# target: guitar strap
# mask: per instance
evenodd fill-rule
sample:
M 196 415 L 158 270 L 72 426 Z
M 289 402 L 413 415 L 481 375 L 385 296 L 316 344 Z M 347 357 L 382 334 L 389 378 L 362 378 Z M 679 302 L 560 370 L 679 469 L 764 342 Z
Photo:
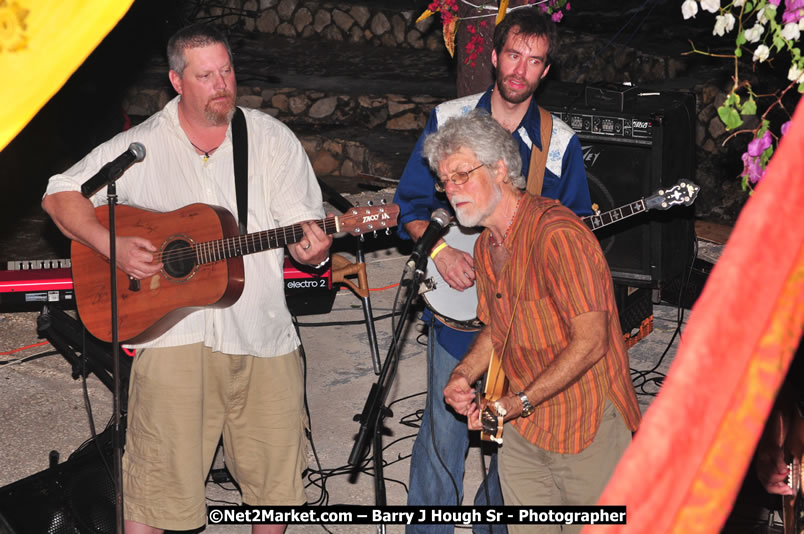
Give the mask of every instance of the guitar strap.
M 552 117 L 550 113 L 539 105 L 538 107 L 540 114 L 540 135 L 542 150 L 538 149 L 535 144 L 532 144 L 529 170 L 527 180 L 527 192 L 535 196 L 541 195 L 546 164 L 547 155 L 549 151 L 552 129 Z
M 238 211 L 239 228 L 241 234 L 247 234 L 248 198 L 248 149 L 247 128 L 244 114 L 240 108 L 236 107 L 232 122 L 232 136 L 234 173 Z
M 499 357 L 500 364 L 497 369 L 498 375 L 502 370 L 502 356 L 507 346 L 514 320 L 516 316 L 516 309 L 520 300 L 521 294 L 526 282 L 525 278 L 527 273 L 527 268 L 523 273 L 521 282 L 517 291 L 516 299 L 511 311 L 511 316 Z M 528 256 L 531 256 L 535 244 L 538 239 L 531 239 L 530 247 L 528 250 Z M 492 377 L 487 377 L 486 383 L 496 384 L 499 379 L 499 376 Z M 542 212 L 542 213 L 539 217 L 539 221 L 546 212 L 554 207 L 550 206 Z M 496 356 L 492 348 L 491 360 L 493 360 Z M 537 221 L 536 227 L 538 227 L 539 222 Z M 489 399 L 495 401 L 498 399 Z

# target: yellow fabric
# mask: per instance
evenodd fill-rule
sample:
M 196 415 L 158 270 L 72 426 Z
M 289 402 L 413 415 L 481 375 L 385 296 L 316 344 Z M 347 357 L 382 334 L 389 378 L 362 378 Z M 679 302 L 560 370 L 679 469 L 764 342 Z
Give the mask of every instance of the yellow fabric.
M 0 151 L 4 148 L 22 129 L 48 100 L 54 95 L 128 10 L 134 0 L 0 0 L 0 69 L 3 79 L 0 90 Z

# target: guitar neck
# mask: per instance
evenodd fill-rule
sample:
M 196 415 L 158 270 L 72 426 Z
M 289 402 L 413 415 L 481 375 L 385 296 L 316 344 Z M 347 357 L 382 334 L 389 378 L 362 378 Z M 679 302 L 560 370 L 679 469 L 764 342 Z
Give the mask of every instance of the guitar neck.
M 583 217 L 582 221 L 593 231 L 604 227 L 637 214 L 647 211 L 647 209 L 644 198 L 624 206 L 602 213 Z
M 231 258 L 238 257 L 271 249 L 279 248 L 289 244 L 295 243 L 302 239 L 304 232 L 300 223 L 293 225 L 211 241 L 195 244 L 195 251 L 197 264 L 211 263 Z M 332 217 L 325 219 L 310 221 L 316 224 L 327 234 L 339 232 L 339 217 Z M 170 254 L 169 250 L 164 254 Z

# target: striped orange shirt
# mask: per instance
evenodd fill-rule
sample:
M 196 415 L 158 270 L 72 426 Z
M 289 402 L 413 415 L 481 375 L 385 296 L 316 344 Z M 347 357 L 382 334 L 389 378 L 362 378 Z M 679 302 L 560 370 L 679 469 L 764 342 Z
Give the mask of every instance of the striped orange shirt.
M 512 324 L 507 346 L 502 357 L 502 368 L 510 382 L 510 392 L 523 391 L 570 343 L 570 319 L 587 312 L 607 311 L 609 319 L 609 347 L 606 355 L 569 387 L 537 406 L 532 416 L 511 421 L 523 436 L 538 447 L 554 452 L 568 454 L 579 453 L 592 442 L 599 426 L 606 401 L 611 400 L 633 432 L 637 429 L 641 416 L 630 376 L 628 354 L 623 340 L 609 267 L 596 238 L 574 213 L 554 200 L 525 194 L 504 245 L 510 256 L 497 277 L 492 268 L 490 232 L 485 230 L 475 245 L 474 256 L 478 293 L 477 317 L 489 327 L 494 348 L 499 355 L 514 311 L 516 316 Z M 512 309 L 522 286 L 517 308 Z

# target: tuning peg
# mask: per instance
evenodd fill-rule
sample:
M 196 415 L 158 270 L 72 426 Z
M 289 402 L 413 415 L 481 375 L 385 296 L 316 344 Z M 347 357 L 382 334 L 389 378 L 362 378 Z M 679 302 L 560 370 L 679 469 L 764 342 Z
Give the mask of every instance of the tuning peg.
M 391 234 L 391 230 L 390 228 L 386 228 L 385 230 L 385 234 L 386 236 L 390 236 Z
M 380 201 L 382 205 L 383 205 L 387 204 L 387 200 L 384 198 L 382 199 L 380 200 L 382 201 Z
M 371 200 L 370 199 L 367 203 L 368 206 L 373 206 L 373 201 Z
M 373 236 L 376 240 L 378 233 L 377 235 L 377 230 L 374 230 L 373 232 Z
M 364 234 L 360 234 L 359 237 L 360 242 L 365 242 L 365 238 Z

